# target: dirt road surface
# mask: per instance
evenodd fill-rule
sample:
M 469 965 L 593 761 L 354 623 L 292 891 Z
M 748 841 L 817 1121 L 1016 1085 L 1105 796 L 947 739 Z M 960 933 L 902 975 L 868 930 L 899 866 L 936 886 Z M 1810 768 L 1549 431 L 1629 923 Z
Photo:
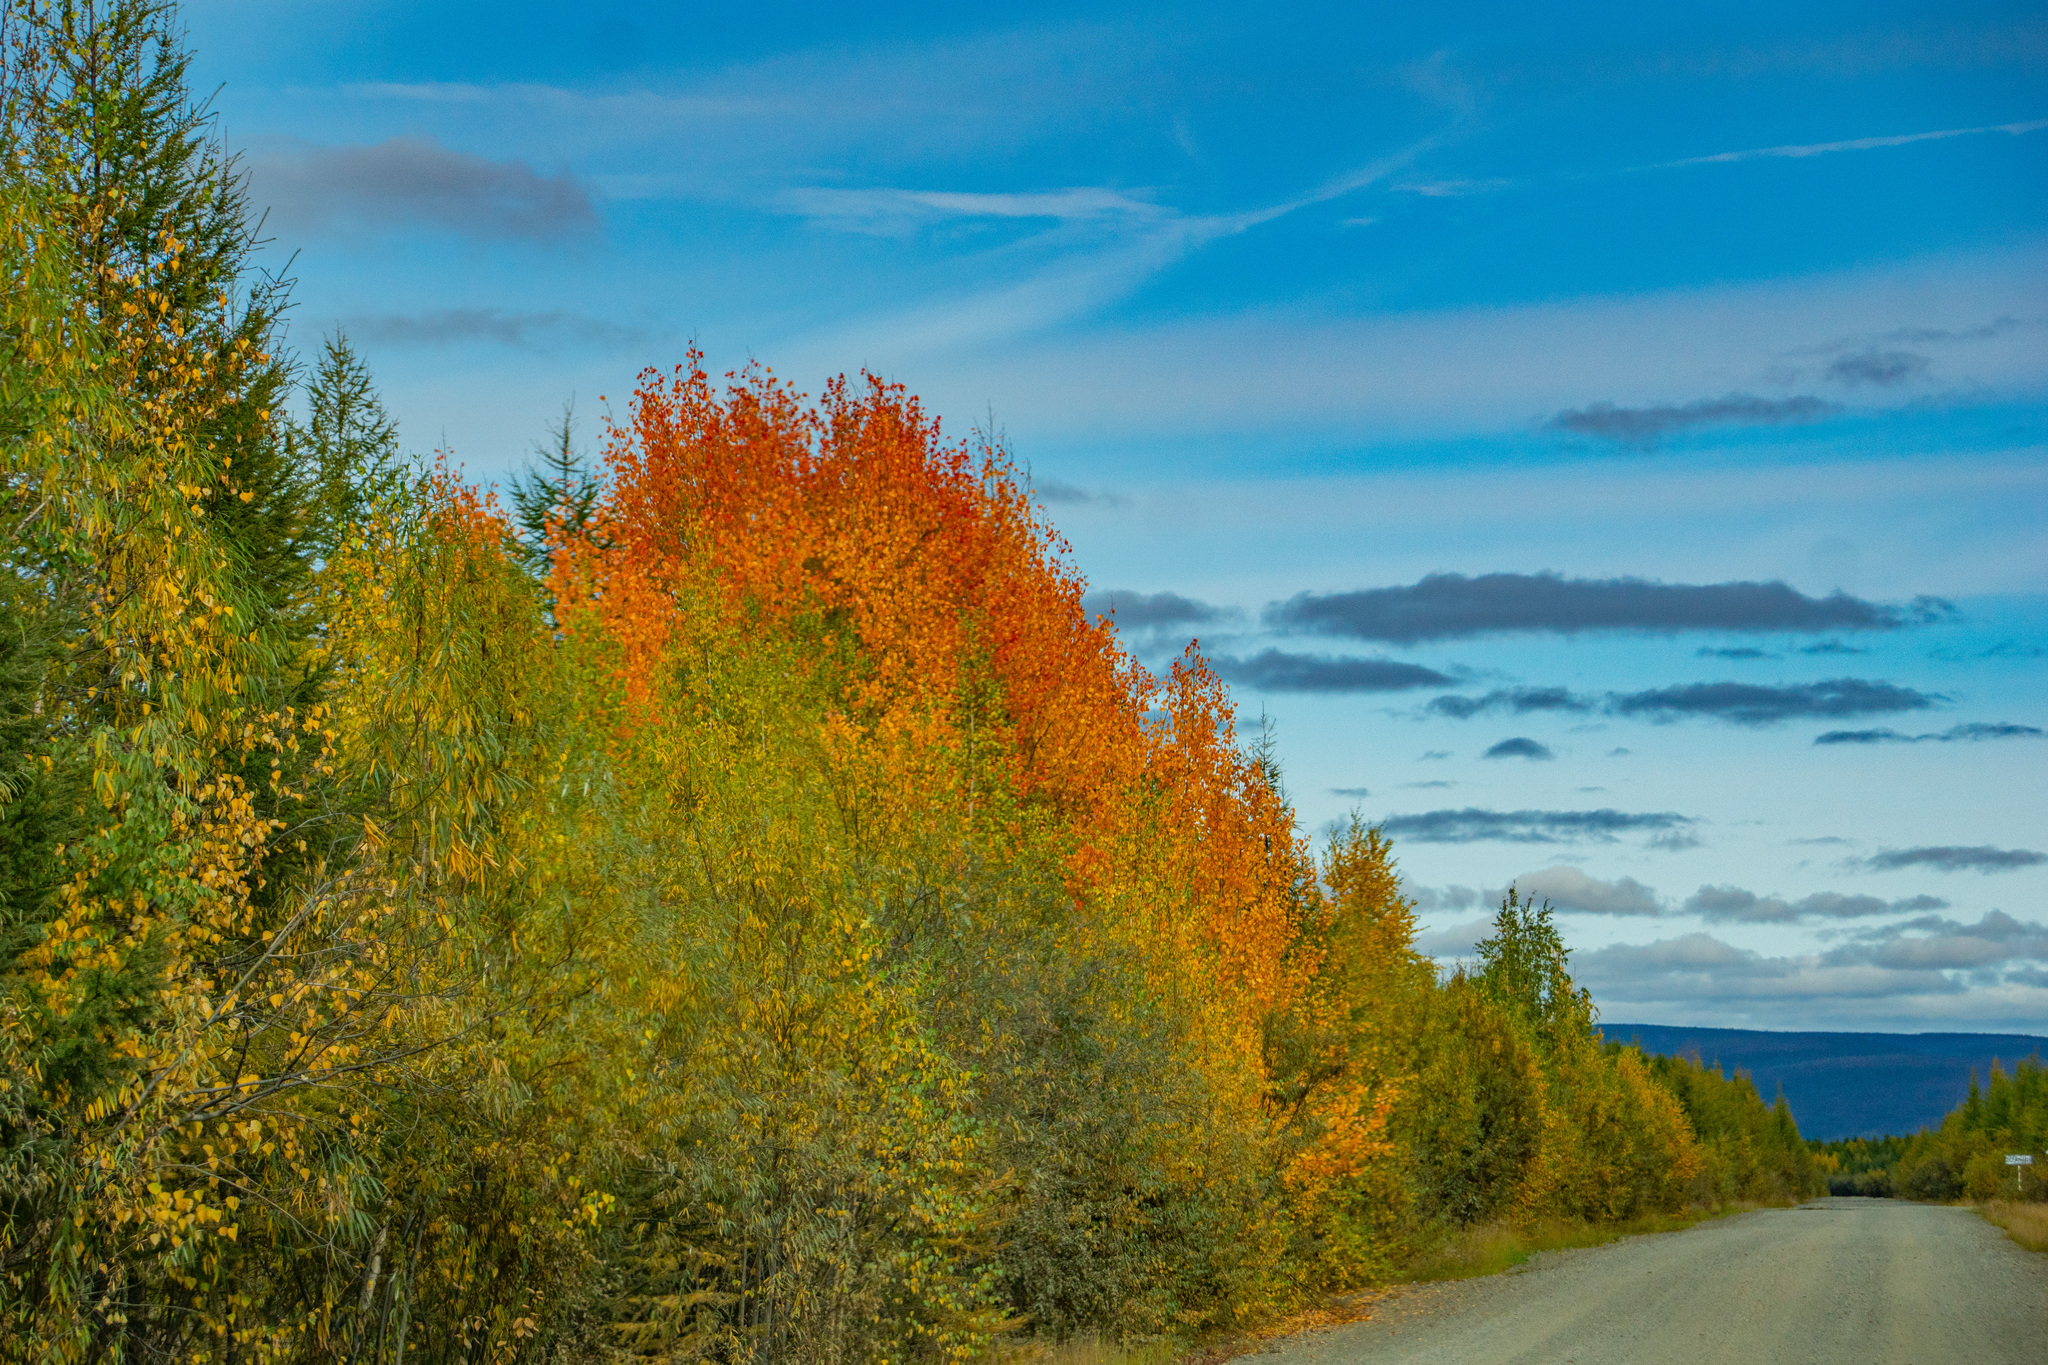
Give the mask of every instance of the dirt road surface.
M 1405 1287 L 1375 1305 L 1372 1320 L 1268 1342 L 1247 1365 L 1780 1365 L 2048 1365 L 2048 1256 L 2023 1250 L 1969 1210 L 1881 1200 L 1821 1199 L 1792 1209 L 1760 1211 L 1594 1249 L 1545 1254 L 1507 1274 L 1449 1284 Z

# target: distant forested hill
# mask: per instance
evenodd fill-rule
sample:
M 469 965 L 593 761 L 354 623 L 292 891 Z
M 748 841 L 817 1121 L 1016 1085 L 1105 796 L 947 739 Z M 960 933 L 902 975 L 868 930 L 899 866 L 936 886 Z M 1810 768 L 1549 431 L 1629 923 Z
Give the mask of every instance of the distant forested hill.
M 1759 1092 L 1767 1101 L 1782 1087 L 1804 1138 L 1824 1140 L 1916 1132 L 1924 1126 L 1936 1126 L 1967 1094 L 1971 1069 L 1985 1076 L 1995 1057 L 2009 1073 L 2018 1059 L 2038 1053 L 2048 1058 L 2048 1037 L 1967 1033 L 1886 1034 L 1882 1033 L 1781 1032 L 1602 1023 L 1608 1040 L 1634 1042 L 1651 1054 L 1697 1056 L 1705 1062 L 1749 1071 Z

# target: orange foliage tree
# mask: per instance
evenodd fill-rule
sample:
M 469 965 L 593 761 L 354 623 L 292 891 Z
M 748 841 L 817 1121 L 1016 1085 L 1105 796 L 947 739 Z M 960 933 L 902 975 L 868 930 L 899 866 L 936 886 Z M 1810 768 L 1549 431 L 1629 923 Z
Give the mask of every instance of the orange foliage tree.
M 913 397 L 874 378 L 830 384 L 815 407 L 758 369 L 718 390 L 696 356 L 670 376 L 645 375 L 626 422 L 610 430 L 596 533 L 557 552 L 550 585 L 562 631 L 608 657 L 630 730 L 661 726 L 692 711 L 694 675 L 735 641 L 772 635 L 803 642 L 792 661 L 825 696 L 814 737 L 859 828 L 876 842 L 941 827 L 1009 847 L 1045 833 L 1059 846 L 1075 946 L 1110 945 L 1137 953 L 1149 984 L 1188 1019 L 1199 1067 L 1230 1126 L 1285 1157 L 1266 1217 L 1286 1222 L 1387 1150 L 1383 1132 L 1390 1090 L 1371 1056 L 1343 1042 L 1297 1050 L 1273 1045 L 1277 1035 L 1341 1034 L 1364 978 L 1325 971 L 1336 917 L 1400 903 L 1390 875 L 1358 897 L 1375 908 L 1331 906 L 1283 794 L 1235 740 L 1233 709 L 1223 686 L 1193 652 L 1156 678 L 1119 649 L 1110 623 L 1082 611 L 1082 582 L 998 448 L 946 442 Z

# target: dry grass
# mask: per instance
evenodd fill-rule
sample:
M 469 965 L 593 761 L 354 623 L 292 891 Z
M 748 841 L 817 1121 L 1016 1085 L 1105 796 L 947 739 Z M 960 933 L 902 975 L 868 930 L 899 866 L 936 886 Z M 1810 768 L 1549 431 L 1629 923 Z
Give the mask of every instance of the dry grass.
M 1156 1341 L 1140 1345 L 1121 1346 L 1090 1336 L 1055 1344 L 1024 1338 L 999 1344 L 994 1357 L 1002 1365 L 1220 1365 L 1255 1351 L 1270 1339 L 1371 1318 L 1373 1305 L 1386 1292 L 1367 1290 L 1330 1299 L 1322 1304 L 1242 1330 L 1217 1331 L 1196 1342 Z
M 1712 1210 L 1648 1216 L 1620 1224 L 1590 1224 L 1559 1219 L 1523 1224 L 1495 1223 L 1460 1230 L 1432 1246 L 1400 1269 L 1395 1285 L 1463 1279 L 1499 1273 L 1522 1264 L 1540 1252 L 1599 1246 L 1631 1236 L 1678 1231 L 1706 1221 L 1759 1206 L 1743 1204 Z M 1214 1365 L 1246 1355 L 1273 1338 L 1370 1318 L 1379 1301 L 1396 1290 L 1378 1289 L 1332 1297 L 1320 1305 L 1247 1331 L 1219 1333 L 1198 1345 L 1162 1341 L 1124 1347 L 1090 1336 L 1056 1344 L 1026 1339 L 998 1345 L 995 1358 L 1002 1365 Z
M 997 1347 L 996 1359 L 1003 1365 L 1171 1365 L 1179 1356 L 1178 1349 L 1170 1342 L 1154 1342 L 1141 1345 L 1121 1346 L 1094 1336 L 1074 1338 L 1062 1343 L 1031 1341 L 1019 1342 Z
M 2048 1203 L 2017 1203 L 2009 1201 L 1993 1201 L 1977 1207 L 1977 1211 L 1990 1222 L 2004 1229 L 2012 1240 L 2031 1251 L 2048 1252 Z
M 1546 1220 L 1533 1223 L 1493 1223 L 1462 1229 L 1422 1252 L 1400 1275 L 1405 1281 L 1441 1281 L 1497 1274 L 1521 1264 L 1540 1252 L 1599 1246 L 1631 1236 L 1682 1230 L 1703 1221 L 1747 1210 L 1751 1205 L 1735 1205 L 1715 1210 L 1651 1215 L 1621 1223 L 1597 1224 L 1560 1220 Z

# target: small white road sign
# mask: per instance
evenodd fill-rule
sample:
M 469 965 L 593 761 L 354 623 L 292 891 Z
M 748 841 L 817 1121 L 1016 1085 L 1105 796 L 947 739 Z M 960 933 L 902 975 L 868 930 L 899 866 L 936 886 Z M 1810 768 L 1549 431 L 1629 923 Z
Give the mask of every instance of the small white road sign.
M 2035 1164 L 2032 1154 L 2008 1154 L 2005 1158 L 2005 1164 L 2012 1166 L 2023 1166 Z

